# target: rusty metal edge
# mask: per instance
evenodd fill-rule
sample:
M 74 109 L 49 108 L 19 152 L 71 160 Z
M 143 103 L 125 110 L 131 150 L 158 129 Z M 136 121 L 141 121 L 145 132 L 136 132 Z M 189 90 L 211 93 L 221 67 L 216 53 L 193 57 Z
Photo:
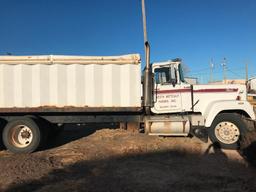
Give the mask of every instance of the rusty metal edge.
M 45 106 L 41 107 L 35 107 L 29 108 L 31 107 L 23 108 L 14 107 L 12 108 L 0 108 L 0 113 L 25 113 L 27 112 L 32 113 L 30 112 L 44 113 L 51 112 L 49 113 L 69 112 L 91 112 L 89 113 L 96 112 L 104 112 L 108 113 L 117 112 L 142 112 L 143 108 L 141 107 L 68 107 L 58 107 Z

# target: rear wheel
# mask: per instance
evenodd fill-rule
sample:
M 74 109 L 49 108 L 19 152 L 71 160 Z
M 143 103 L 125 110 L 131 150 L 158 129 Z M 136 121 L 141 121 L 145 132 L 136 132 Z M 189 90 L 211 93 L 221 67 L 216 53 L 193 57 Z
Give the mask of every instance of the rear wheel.
M 221 114 L 217 115 L 211 126 L 209 130 L 209 136 L 211 140 L 213 143 L 217 143 L 220 147 L 227 149 L 238 149 L 240 145 L 239 143 L 242 135 L 245 133 L 246 127 L 246 126 L 242 119 L 240 115 L 236 114 L 228 114 L 224 113 L 226 114 Z
M 42 142 L 42 134 L 39 127 L 35 121 L 31 118 L 25 117 L 17 119 L 8 122 L 3 131 L 3 142 L 7 149 L 12 152 L 15 153 L 30 153 L 38 149 Z

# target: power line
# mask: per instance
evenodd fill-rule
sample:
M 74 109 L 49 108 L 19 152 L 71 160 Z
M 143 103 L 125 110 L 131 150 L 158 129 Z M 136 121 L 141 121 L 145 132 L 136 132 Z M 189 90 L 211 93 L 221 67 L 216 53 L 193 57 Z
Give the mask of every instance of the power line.
M 230 70 L 231 69 L 228 69 L 226 70 L 230 72 L 236 76 L 241 77 L 239 78 L 243 78 L 245 77 L 240 74 L 236 73 L 235 72 Z

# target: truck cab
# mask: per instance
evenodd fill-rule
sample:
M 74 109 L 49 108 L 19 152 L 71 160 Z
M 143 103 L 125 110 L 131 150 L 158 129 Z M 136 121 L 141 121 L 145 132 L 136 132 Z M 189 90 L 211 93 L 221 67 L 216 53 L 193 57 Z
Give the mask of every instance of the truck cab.
M 145 117 L 145 130 L 149 135 L 182 136 L 194 135 L 198 137 L 210 138 L 214 142 L 218 143 L 225 148 L 237 148 L 239 144 L 238 143 L 243 134 L 247 129 L 244 119 L 255 120 L 255 114 L 253 110 L 253 106 L 247 101 L 247 93 L 245 85 L 228 84 L 210 85 L 192 85 L 186 82 L 184 79 L 181 60 L 176 59 L 170 61 L 154 63 L 151 66 L 153 81 L 153 93 L 151 110 L 152 114 Z

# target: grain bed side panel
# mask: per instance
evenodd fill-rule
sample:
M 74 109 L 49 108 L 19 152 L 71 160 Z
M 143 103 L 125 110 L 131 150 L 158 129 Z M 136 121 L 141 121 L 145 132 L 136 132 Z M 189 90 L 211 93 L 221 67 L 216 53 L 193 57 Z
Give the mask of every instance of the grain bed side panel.
M 107 64 L 103 65 L 97 64 L 89 64 L 83 65 L 74 63 L 69 65 L 59 64 L 42 64 L 38 63 L 33 65 L 23 64 L 0 64 L 0 108 L 4 109 L 9 108 L 23 108 L 54 107 L 58 108 L 73 107 L 79 108 L 84 107 L 88 108 L 119 107 L 141 107 L 141 88 L 140 84 L 141 80 L 140 68 L 140 64 Z

